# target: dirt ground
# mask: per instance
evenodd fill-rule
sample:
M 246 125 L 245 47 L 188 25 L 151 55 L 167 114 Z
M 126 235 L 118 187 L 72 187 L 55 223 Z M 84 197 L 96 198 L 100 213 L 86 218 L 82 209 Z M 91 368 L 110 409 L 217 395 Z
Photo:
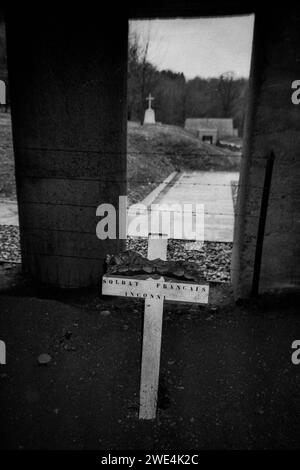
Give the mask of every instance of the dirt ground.
M 165 304 L 164 312 L 159 408 L 156 421 L 146 422 L 138 420 L 138 402 L 143 305 L 141 301 L 113 298 L 101 298 L 96 291 L 77 292 L 38 290 L 32 285 L 20 282 L 22 276 L 16 275 L 14 288 L 3 284 L 0 299 L 0 338 L 7 343 L 7 365 L 0 365 L 1 449 L 85 449 L 108 450 L 139 449 L 154 450 L 299 448 L 300 367 L 291 363 L 291 343 L 300 337 L 300 320 L 296 307 L 298 299 L 291 297 L 266 297 L 259 300 L 237 305 L 233 301 L 229 284 L 211 284 L 209 306 L 193 305 Z M 48 353 L 52 360 L 46 365 L 38 365 L 38 355 Z

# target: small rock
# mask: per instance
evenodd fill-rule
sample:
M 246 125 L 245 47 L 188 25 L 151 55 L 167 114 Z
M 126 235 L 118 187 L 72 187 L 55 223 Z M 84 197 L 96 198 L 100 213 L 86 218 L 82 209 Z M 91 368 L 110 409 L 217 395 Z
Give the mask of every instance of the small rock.
M 47 365 L 51 360 L 52 359 L 50 355 L 46 353 L 45 353 L 38 355 L 38 361 L 39 365 Z
M 65 346 L 64 344 L 64 349 L 67 351 L 76 351 L 76 347 L 75 346 L 71 346 L 67 344 Z
M 100 312 L 100 315 L 105 316 L 107 316 L 111 314 L 112 313 L 108 310 L 104 310 Z

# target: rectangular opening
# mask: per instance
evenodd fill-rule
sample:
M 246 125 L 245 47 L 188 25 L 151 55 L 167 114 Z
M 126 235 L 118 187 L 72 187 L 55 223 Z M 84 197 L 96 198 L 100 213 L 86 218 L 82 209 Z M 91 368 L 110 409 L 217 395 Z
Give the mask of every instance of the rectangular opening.
M 159 223 L 154 224 L 161 232 L 164 217 L 170 217 L 166 209 L 173 204 L 177 205 L 171 216 L 168 253 L 169 260 L 189 260 L 197 263 L 205 278 L 211 281 L 230 282 L 230 266 L 233 243 L 233 231 L 243 140 L 243 131 L 247 106 L 247 94 L 252 46 L 254 15 L 247 16 L 181 19 L 134 20 L 129 22 L 128 61 L 128 146 L 127 167 L 129 206 L 128 247 L 146 255 L 147 232 L 153 232 L 151 221 L 160 205 L 164 206 Z M 204 240 L 197 239 L 195 229 L 197 212 L 196 203 L 204 206 Z M 192 204 L 192 223 L 185 232 L 183 219 L 177 212 L 184 212 L 184 204 Z M 175 235 L 176 228 L 178 233 L 183 233 L 181 240 Z M 137 210 L 133 205 L 139 203 Z

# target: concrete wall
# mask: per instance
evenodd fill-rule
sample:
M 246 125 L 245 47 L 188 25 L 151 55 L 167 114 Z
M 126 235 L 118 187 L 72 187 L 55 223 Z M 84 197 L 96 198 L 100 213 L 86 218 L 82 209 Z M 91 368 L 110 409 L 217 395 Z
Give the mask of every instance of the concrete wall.
M 127 18 L 118 23 L 113 17 L 101 17 L 80 9 L 80 14 L 69 16 L 40 6 L 33 15 L 24 11 L 16 13 L 8 12 L 7 20 L 8 64 L 11 93 L 13 133 L 23 268 L 31 274 L 36 280 L 62 287 L 81 287 L 99 284 L 106 253 L 118 252 L 124 245 L 124 241 L 113 240 L 101 241 L 96 237 L 96 207 L 103 202 L 118 205 L 118 196 L 126 193 L 126 86 L 127 64 Z M 109 34 L 101 25 L 110 23 L 119 30 L 117 35 Z
M 245 297 L 249 295 L 252 283 L 256 241 L 266 163 L 266 157 L 272 149 L 275 154 L 275 159 L 263 250 L 261 273 L 260 292 L 265 292 L 274 289 L 297 288 L 299 284 L 300 264 L 299 241 L 299 225 L 298 221 L 300 204 L 299 178 L 300 154 L 300 108 L 291 103 L 291 82 L 300 77 L 300 15 L 299 8 L 291 7 L 275 11 L 273 7 L 268 13 L 257 12 L 256 16 L 248 114 L 246 125 L 246 132 L 237 210 L 238 214 L 235 229 L 235 239 L 232 269 L 232 277 L 236 297 Z

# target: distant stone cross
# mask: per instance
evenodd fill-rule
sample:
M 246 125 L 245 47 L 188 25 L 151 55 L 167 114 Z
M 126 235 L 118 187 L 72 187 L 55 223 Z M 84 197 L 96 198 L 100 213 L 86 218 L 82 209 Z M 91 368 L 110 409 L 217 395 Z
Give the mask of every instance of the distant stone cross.
M 151 103 L 155 98 L 151 96 L 151 93 L 149 93 L 149 95 L 146 99 L 148 102 L 148 109 L 152 109 L 151 104 Z
M 130 298 L 140 298 L 145 299 L 142 356 L 140 387 L 140 398 L 139 419 L 154 419 L 156 415 L 157 399 L 159 379 L 160 357 L 162 328 L 163 310 L 164 300 L 179 302 L 204 303 L 208 303 L 209 285 L 200 285 L 182 281 L 178 282 L 174 280 L 169 281 L 165 281 L 164 277 L 156 278 L 150 278 L 146 276 L 137 277 L 104 275 L 102 281 L 102 295 L 120 296 Z M 148 245 L 148 259 L 153 260 L 158 258 L 162 260 L 166 260 L 168 239 L 166 235 L 153 234 L 149 234 Z

